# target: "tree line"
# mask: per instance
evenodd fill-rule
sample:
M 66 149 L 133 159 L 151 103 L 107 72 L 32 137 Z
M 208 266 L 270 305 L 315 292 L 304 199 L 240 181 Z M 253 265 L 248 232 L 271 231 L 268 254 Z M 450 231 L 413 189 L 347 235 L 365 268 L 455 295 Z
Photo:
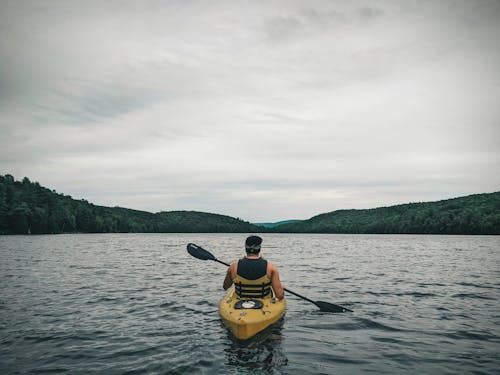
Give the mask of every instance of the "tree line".
M 41 186 L 38 182 L 32 182 L 26 177 L 17 182 L 12 175 L 0 176 L 0 234 L 24 234 L 89 233 L 126 232 L 161 233 L 169 232 L 204 233 L 218 232 L 225 233 L 257 232 L 260 228 L 242 220 L 222 215 L 190 211 L 177 211 L 153 213 L 117 207 L 107 207 L 95 205 L 85 200 L 77 200 Z
M 500 192 L 488 194 L 480 194 L 434 202 L 415 203 L 364 210 L 340 210 L 319 215 L 307 220 L 287 223 L 271 227 L 258 226 L 237 218 L 215 214 L 191 211 L 174 211 L 154 213 L 118 207 L 108 207 L 95 205 L 85 200 L 77 200 L 44 187 L 26 177 L 17 182 L 12 175 L 0 176 L 0 234 L 27 234 L 132 232 L 155 233 L 252 233 L 260 232 L 291 233 L 310 233 L 437 234 L 500 234 Z
M 364 210 L 340 210 L 319 215 L 305 221 L 283 225 L 276 228 L 279 232 L 310 233 L 349 233 L 372 234 L 474 234 L 495 235 L 500 234 L 500 192 L 486 194 L 479 194 L 434 202 L 415 203 Z

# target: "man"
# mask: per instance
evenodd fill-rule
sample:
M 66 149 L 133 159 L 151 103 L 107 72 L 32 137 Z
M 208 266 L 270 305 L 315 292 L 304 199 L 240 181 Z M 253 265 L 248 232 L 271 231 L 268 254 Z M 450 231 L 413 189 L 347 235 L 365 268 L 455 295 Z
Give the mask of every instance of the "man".
M 228 269 L 223 285 L 224 290 L 227 290 L 234 282 L 236 294 L 241 298 L 264 298 L 271 295 L 270 286 L 274 291 L 275 297 L 279 299 L 284 298 L 284 289 L 279 277 L 279 273 L 277 267 L 272 263 L 260 257 L 262 238 L 258 236 L 250 236 L 245 241 L 246 256 L 238 261 L 231 264 Z

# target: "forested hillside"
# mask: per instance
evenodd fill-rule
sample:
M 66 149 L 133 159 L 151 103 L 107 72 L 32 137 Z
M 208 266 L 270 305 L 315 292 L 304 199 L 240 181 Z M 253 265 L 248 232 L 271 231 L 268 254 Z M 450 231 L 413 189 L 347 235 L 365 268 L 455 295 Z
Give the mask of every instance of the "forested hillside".
M 361 210 L 340 210 L 316 216 L 306 221 L 278 226 L 273 230 L 280 232 L 315 233 L 371 233 L 432 234 L 500 234 L 500 192 L 488 194 L 480 194 L 434 202 L 404 204 L 395 206 Z
M 298 220 L 295 219 L 291 220 L 287 220 L 276 222 L 272 222 L 256 223 L 252 223 L 255 225 L 266 228 L 273 228 L 277 227 L 281 225 L 292 223 L 296 223 L 301 221 L 303 220 Z
M 266 227 L 259 227 L 239 219 L 221 215 L 190 211 L 176 211 L 153 213 L 117 207 L 107 207 L 94 205 L 84 200 L 76 200 L 70 197 L 45 188 L 25 177 L 22 181 L 16 181 L 12 175 L 0 176 L 0 234 L 88 233 L 123 232 L 141 232 L 150 233 L 173 232 L 200 233 L 248 233 L 263 232 L 292 233 L 383 233 L 420 234 L 500 234 L 500 192 L 488 194 L 480 194 L 435 202 L 415 203 L 364 210 L 341 210 L 319 215 L 305 221 L 289 222 L 282 225 Z
M 190 232 L 195 233 L 214 232 L 237 233 L 256 232 L 263 229 L 241 220 L 226 216 L 192 211 L 179 211 L 152 213 L 117 207 L 112 208 L 94 205 L 84 200 L 76 200 L 70 197 L 45 188 L 25 177 L 22 181 L 15 181 L 14 177 L 10 175 L 0 176 L 0 234 L 33 234 L 77 232 L 92 233 L 115 232 Z

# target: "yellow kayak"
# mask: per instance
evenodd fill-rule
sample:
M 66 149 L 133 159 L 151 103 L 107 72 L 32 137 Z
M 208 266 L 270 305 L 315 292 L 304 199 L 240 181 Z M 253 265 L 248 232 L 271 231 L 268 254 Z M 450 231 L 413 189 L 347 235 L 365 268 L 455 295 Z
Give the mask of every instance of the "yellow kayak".
M 234 335 L 237 339 L 247 339 L 255 335 L 279 320 L 284 316 L 286 307 L 286 299 L 279 300 L 273 297 L 263 298 L 238 298 L 233 287 L 226 294 L 219 303 L 219 314 L 223 322 Z

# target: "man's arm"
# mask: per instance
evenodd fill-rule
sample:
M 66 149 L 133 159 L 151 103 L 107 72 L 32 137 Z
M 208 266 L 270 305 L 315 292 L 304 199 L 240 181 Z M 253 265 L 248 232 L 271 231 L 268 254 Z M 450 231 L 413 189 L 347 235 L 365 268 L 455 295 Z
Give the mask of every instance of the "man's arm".
M 223 283 L 223 289 L 226 290 L 233 284 L 232 271 L 232 270 L 234 267 L 234 263 L 230 265 L 227 270 L 226 276 Z
M 283 285 L 280 280 L 279 276 L 279 272 L 277 268 L 274 264 L 271 264 L 271 285 L 274 291 L 277 298 L 279 299 L 283 299 L 284 297 L 284 289 Z

